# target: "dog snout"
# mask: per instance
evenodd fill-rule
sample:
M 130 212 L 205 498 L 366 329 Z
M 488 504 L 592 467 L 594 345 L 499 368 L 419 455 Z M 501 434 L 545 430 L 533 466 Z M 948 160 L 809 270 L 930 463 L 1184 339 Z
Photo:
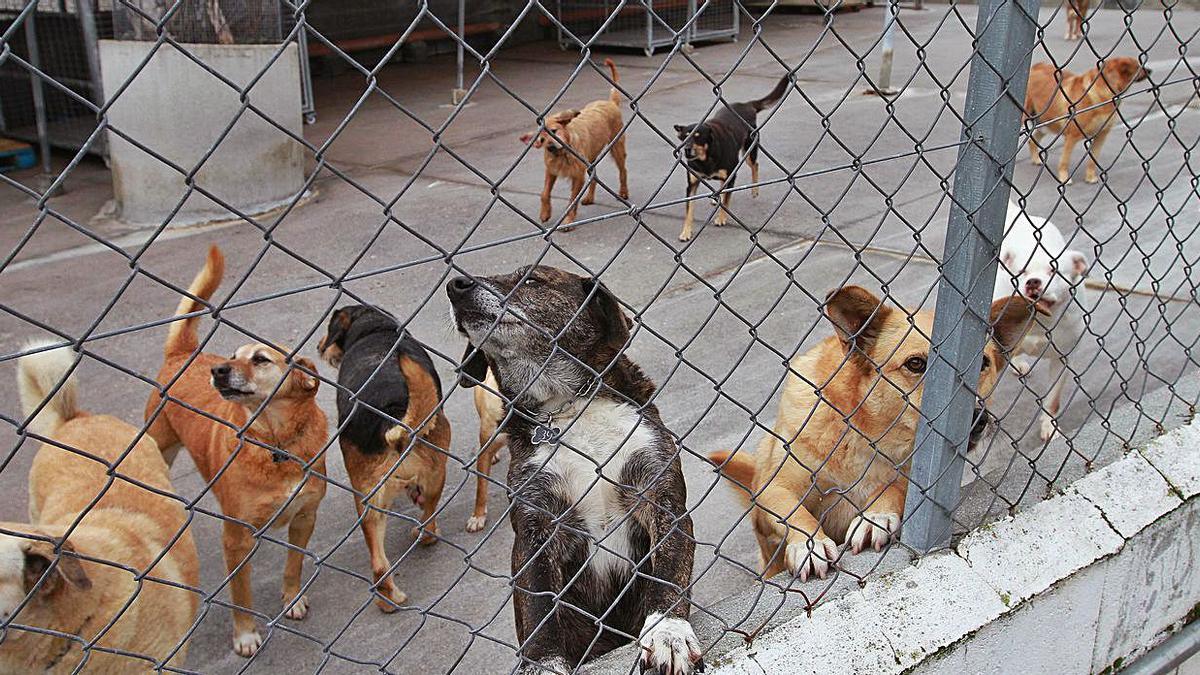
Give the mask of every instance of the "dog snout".
M 459 276 L 450 280 L 447 284 L 447 293 L 452 301 L 463 298 L 469 294 L 474 289 L 477 284 L 475 280 L 466 276 Z
M 1043 283 L 1041 279 L 1035 278 L 1031 278 L 1026 280 L 1024 285 L 1025 293 L 1029 298 L 1037 300 L 1041 296 L 1043 288 Z
M 226 363 L 222 363 L 214 366 L 211 369 L 211 373 L 214 379 L 223 380 L 228 378 L 232 371 L 232 366 Z

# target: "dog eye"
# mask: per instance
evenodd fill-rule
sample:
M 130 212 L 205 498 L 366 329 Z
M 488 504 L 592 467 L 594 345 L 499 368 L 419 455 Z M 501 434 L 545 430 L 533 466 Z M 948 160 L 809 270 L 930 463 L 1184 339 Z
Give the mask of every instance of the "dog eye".
M 256 365 L 262 365 L 271 362 L 269 358 L 261 354 L 256 354 L 251 359 L 252 363 Z
M 910 358 L 903 364 L 904 368 L 914 373 L 919 374 L 924 373 L 926 369 L 927 363 L 925 358 L 915 356 Z

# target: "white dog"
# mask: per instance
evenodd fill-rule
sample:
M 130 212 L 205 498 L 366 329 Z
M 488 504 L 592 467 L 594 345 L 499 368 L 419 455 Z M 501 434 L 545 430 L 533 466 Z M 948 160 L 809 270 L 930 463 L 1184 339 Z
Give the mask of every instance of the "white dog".
M 1060 411 L 1069 355 L 1083 335 L 1085 306 L 1081 281 L 1088 268 L 1087 258 L 1078 251 L 1068 250 L 1060 230 L 1047 219 L 1028 215 L 1010 200 L 995 287 L 994 300 L 1016 294 L 1035 301 L 1038 308 L 1037 323 L 1015 350 L 1011 362 L 1014 369 L 1023 375 L 1030 371 L 1035 361 L 1052 361 L 1052 376 L 1050 392 L 1043 405 L 1040 438 L 1044 443 L 1052 437 L 1057 426 L 1055 419 Z

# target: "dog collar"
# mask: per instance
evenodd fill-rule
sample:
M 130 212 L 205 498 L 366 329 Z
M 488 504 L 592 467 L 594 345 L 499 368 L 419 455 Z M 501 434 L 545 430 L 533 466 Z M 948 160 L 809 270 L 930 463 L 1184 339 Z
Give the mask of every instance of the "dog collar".
M 531 444 L 538 445 L 549 442 L 556 444 L 562 433 L 562 429 L 554 424 L 554 419 L 580 399 L 585 397 L 590 401 L 600 389 L 603 383 L 602 378 L 595 378 L 595 385 L 590 384 L 582 390 L 577 392 L 562 405 L 555 410 L 546 414 L 545 421 L 537 421 L 530 435 Z

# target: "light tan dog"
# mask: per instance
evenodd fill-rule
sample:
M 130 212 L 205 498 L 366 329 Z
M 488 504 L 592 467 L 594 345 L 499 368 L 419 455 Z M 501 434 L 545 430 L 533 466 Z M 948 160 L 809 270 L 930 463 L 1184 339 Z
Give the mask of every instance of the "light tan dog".
M 1057 173 L 1059 182 L 1070 183 L 1070 159 L 1076 144 L 1082 139 L 1090 139 L 1085 180 L 1090 184 L 1098 181 L 1097 160 L 1109 132 L 1117 120 L 1118 97 L 1134 82 L 1145 80 L 1152 72 L 1140 66 L 1137 60 L 1129 57 L 1115 57 L 1105 61 L 1102 68 L 1094 68 L 1080 75 L 1064 70 L 1056 70 L 1052 64 L 1039 63 L 1032 66 L 1024 106 L 1025 118 L 1040 126 L 1032 131 L 1028 143 L 1032 164 L 1042 165 L 1038 141 L 1047 131 L 1063 135 L 1064 145 Z
M 1089 7 L 1089 0 L 1068 0 L 1067 5 L 1066 30 L 1063 38 L 1068 41 L 1076 41 L 1081 39 L 1083 34 L 1082 27 L 1083 21 L 1087 15 Z
M 592 180 L 582 201 L 576 201 L 586 182 L 588 165 L 595 163 L 602 151 L 612 142 L 611 155 L 619 171 L 619 197 L 628 199 L 625 138 L 622 132 L 624 124 L 620 108 L 620 92 L 613 86 L 609 99 L 593 101 L 580 110 L 556 111 L 546 118 L 544 128 L 535 134 L 527 133 L 520 137 L 521 142 L 528 143 L 532 140 L 534 149 L 544 149 L 545 180 L 541 198 L 540 221 L 547 222 L 551 217 L 551 192 L 558 178 L 571 180 L 571 204 L 562 224 L 561 231 L 569 231 L 576 217 L 578 205 L 591 205 L 594 201 L 596 181 Z M 610 58 L 604 62 L 610 68 L 613 84 L 619 82 L 616 66 Z
M 72 352 L 60 348 L 23 357 L 17 366 L 22 404 L 26 417 L 47 401 L 30 426 L 31 431 L 84 455 L 48 443 L 40 446 L 29 476 L 31 524 L 0 523 L 0 673 L 72 673 L 86 660 L 85 673 L 147 672 L 162 666 L 182 667 L 186 658 L 187 642 L 200 598 L 197 554 L 182 502 L 159 493 L 174 493 L 167 467 L 153 441 L 143 436 L 135 443 L 139 429 L 107 415 L 92 415 L 77 408 Z M 74 636 L 74 640 L 34 630 L 50 630 Z M 96 645 L 85 654 L 82 646 L 95 638 Z M 120 655 L 112 649 L 137 654 L 143 658 Z M 139 584 L 136 574 L 146 574 Z
M 497 432 L 505 417 L 503 401 L 496 393 L 500 390 L 493 371 L 489 369 L 483 385 L 474 387 L 474 404 L 480 420 L 479 435 L 480 452 L 476 462 L 477 484 L 475 503 L 473 513 L 466 524 L 466 532 L 476 532 L 482 530 L 487 520 L 487 505 L 490 473 L 500 451 L 507 446 L 508 440 L 507 433 Z
M 914 444 L 933 320 L 931 311 L 912 314 L 885 304 L 864 288 L 849 285 L 828 295 L 825 311 L 837 334 L 792 359 L 773 433 L 763 437 L 756 452 L 719 452 L 709 455 L 723 475 L 736 481 L 738 493 L 757 507 L 750 513 L 766 577 L 786 569 L 804 581 L 811 575 L 824 578 L 839 554 L 838 544 L 847 544 L 856 554 L 868 546 L 880 550 L 900 528 L 907 488 L 907 464 Z M 994 338 L 985 348 L 978 391 L 986 398 L 1007 363 L 1005 355 L 1027 332 L 1032 316 L 1032 304 L 1019 298 L 998 300 L 990 307 Z M 976 441 L 987 425 L 987 416 L 978 404 L 970 441 Z
M 196 316 L 171 323 L 158 381 L 165 384 L 184 371 L 168 391 L 169 399 L 162 412 L 154 416 L 161 398 L 156 391 L 145 408 L 151 436 L 171 458 L 178 443 L 185 445 L 204 480 L 210 483 L 225 515 L 240 522 L 224 521 L 223 532 L 224 557 L 231 579 L 234 627 L 233 649 L 243 657 L 252 656 L 263 643 L 253 615 L 250 555 L 255 543 L 254 532 L 265 527 L 288 527 L 289 549 L 285 566 L 282 595 L 287 619 L 303 619 L 308 611 L 308 600 L 300 591 L 304 552 L 314 528 L 318 506 L 326 490 L 324 449 L 328 435 L 326 417 L 316 403 L 318 384 L 315 365 L 308 359 L 296 358 L 290 367 L 284 354 L 265 344 L 240 346 L 231 360 L 201 352 L 189 366 L 187 361 L 197 349 Z M 215 245 L 209 252 L 207 262 L 188 290 L 190 295 L 207 302 L 220 284 L 225 262 Z M 186 296 L 177 308 L 177 316 L 198 311 L 203 305 Z M 181 406 L 175 400 L 206 413 L 224 424 Z M 252 413 L 262 409 L 246 429 Z M 245 427 L 242 440 L 237 430 Z

